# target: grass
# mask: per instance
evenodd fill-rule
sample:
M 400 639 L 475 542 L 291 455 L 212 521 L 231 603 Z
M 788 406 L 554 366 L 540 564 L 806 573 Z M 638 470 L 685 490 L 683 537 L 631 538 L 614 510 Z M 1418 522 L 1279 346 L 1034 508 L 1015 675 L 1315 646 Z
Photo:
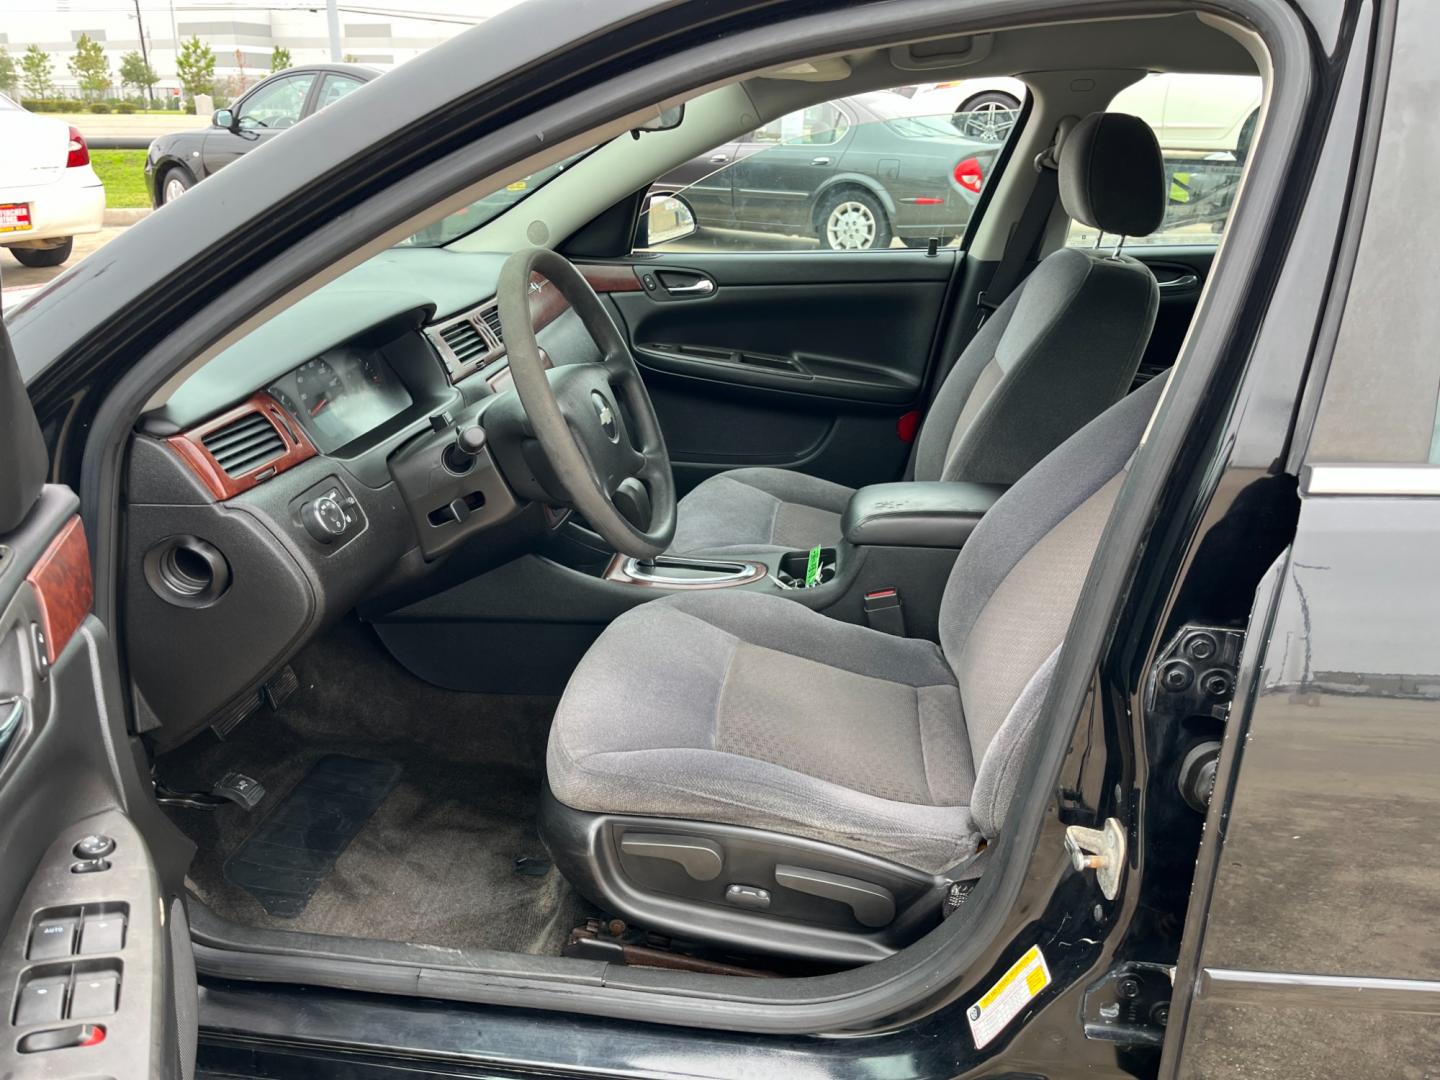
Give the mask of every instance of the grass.
M 105 185 L 107 208 L 148 208 L 151 204 L 145 185 L 143 170 L 147 150 L 91 150 L 90 154 L 93 167 Z

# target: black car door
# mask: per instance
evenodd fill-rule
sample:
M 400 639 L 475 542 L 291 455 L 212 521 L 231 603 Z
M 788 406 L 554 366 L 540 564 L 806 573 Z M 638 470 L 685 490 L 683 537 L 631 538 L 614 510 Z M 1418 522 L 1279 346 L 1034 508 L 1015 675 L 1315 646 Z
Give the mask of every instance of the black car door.
M 232 111 L 234 122 L 230 129 L 213 127 L 207 132 L 202 151 L 205 173 L 212 173 L 299 122 L 306 114 L 306 107 L 317 78 L 316 72 L 302 72 L 268 79 L 253 89 L 235 105 Z
M 801 235 L 814 235 L 811 211 L 814 195 L 828 175 L 835 170 L 852 123 L 838 102 L 826 102 L 783 116 L 755 132 L 730 170 L 736 220 L 739 225 L 791 232 Z
M 188 856 L 180 836 L 163 869 L 143 836 L 165 836 L 155 804 L 136 788 L 114 645 L 92 613 L 91 563 L 76 496 L 68 487 L 43 483 L 48 468 L 43 444 L 3 327 L 0 323 L 0 670 L 0 916 L 5 931 L 0 946 L 0 1025 L 0 1077 L 189 1077 L 193 1071 L 198 996 L 188 928 L 181 901 L 161 884 L 179 879 Z

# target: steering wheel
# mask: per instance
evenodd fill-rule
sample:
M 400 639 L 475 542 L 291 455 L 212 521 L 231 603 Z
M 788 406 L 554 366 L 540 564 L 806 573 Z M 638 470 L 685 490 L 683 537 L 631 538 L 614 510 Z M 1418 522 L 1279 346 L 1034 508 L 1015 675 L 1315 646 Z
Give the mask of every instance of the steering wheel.
M 623 335 L 586 279 L 572 263 L 551 249 L 533 247 L 514 252 L 503 265 L 498 283 L 498 306 L 514 387 L 525 413 L 525 425 L 533 434 L 569 502 L 616 551 L 642 559 L 664 552 L 674 537 L 677 501 L 669 457 L 654 408 Z M 532 275 L 539 272 L 570 304 L 601 354 L 600 361 L 547 367 L 538 344 L 530 310 Z

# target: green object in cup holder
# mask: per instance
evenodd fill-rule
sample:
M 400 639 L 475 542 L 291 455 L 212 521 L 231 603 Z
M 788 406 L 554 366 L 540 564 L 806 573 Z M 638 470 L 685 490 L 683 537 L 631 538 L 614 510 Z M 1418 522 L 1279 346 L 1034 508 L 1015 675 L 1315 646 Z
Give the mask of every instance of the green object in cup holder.
M 825 584 L 834 579 L 836 572 L 836 562 L 837 554 L 835 549 L 818 546 L 810 550 L 788 552 L 780 558 L 774 574 L 775 579 L 785 588 L 796 589 L 814 588 Z

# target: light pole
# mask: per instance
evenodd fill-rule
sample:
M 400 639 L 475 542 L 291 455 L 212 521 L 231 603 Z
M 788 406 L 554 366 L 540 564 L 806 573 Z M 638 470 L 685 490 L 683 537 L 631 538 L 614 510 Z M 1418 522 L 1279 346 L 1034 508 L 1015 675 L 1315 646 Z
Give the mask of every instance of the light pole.
M 337 4 L 337 0 L 327 0 L 327 22 L 330 52 L 332 62 L 340 62 L 342 58 L 340 27 Z
M 151 71 L 148 59 L 148 51 L 139 0 L 134 0 L 134 4 L 142 58 L 148 77 Z M 146 91 L 147 104 L 153 108 L 153 85 L 147 82 Z

